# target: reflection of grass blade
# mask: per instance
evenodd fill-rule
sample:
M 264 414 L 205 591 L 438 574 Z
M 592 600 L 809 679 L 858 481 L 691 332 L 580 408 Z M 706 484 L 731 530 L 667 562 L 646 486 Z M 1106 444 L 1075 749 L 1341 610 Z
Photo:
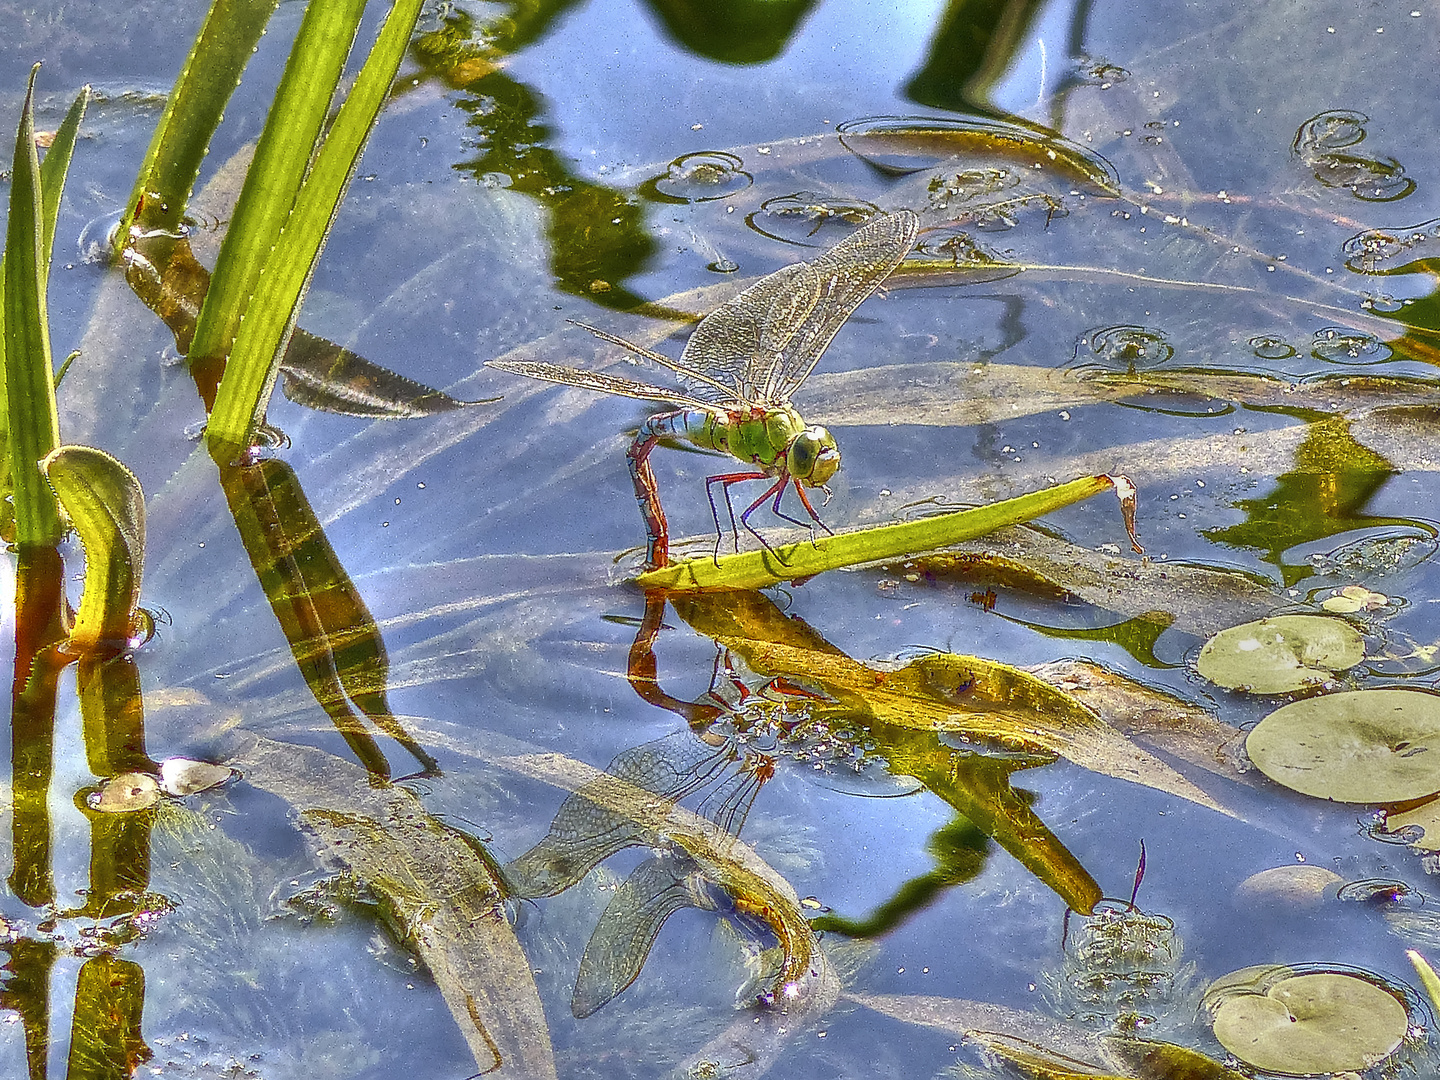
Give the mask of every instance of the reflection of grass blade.
M 141 168 L 125 214 L 114 238 L 117 257 L 129 240 L 130 227 L 138 217 L 145 228 L 177 232 L 193 186 L 215 130 L 278 0 L 214 0 L 169 97 Z
M 216 272 L 199 317 L 191 358 L 213 359 L 228 356 L 237 328 L 251 301 L 255 285 L 291 208 L 320 132 L 364 8 L 363 0 L 308 5 L 217 261 Z
M 1091 476 L 987 506 L 924 519 L 869 528 L 777 547 L 774 551 L 755 551 L 722 556 L 717 560 L 706 557 L 673 564 L 640 575 L 636 580 L 641 587 L 683 592 L 704 589 L 756 589 L 834 569 L 937 549 L 986 534 L 1004 526 L 1030 520 L 1112 488 L 1110 477 Z
M 49 258 L 44 239 L 45 208 L 33 122 L 33 97 L 38 65 L 32 69 L 16 140 L 4 258 L 4 353 L 9 427 L 8 438 L 13 480 L 17 543 L 21 546 L 45 546 L 57 544 L 64 533 L 56 500 L 39 471 L 38 461 L 58 445 L 59 437 L 48 326 L 46 281 Z
M 380 730 L 399 741 L 428 772 L 436 764 L 393 718 L 387 702 L 388 660 L 378 627 L 329 543 L 293 472 L 282 462 L 267 460 L 252 466 L 222 468 L 221 483 L 254 570 L 310 690 L 367 769 L 377 776 L 389 776 L 389 766 L 375 741 L 352 710 L 352 704 Z
M 275 366 L 290 332 L 304 291 L 368 136 L 391 86 L 418 16 L 422 0 L 401 0 L 393 8 L 300 189 L 272 250 L 263 249 L 263 270 L 241 297 L 222 298 L 222 313 L 244 311 L 248 317 L 237 327 L 233 350 L 223 349 L 229 340 L 207 336 L 207 314 L 221 284 L 224 250 L 198 323 L 191 354 L 204 357 L 231 350 L 225 377 L 217 394 L 208 434 L 212 446 L 245 446 L 253 428 L 262 415 L 276 376 Z M 278 98 L 271 115 L 289 123 Z M 301 57 L 298 43 L 292 62 Z M 303 56 L 309 79 L 309 59 Z
M 100 450 L 79 446 L 62 446 L 44 458 L 40 467 L 70 518 L 84 547 L 86 567 L 81 605 L 68 641 L 75 652 L 120 651 L 135 632 L 135 618 L 139 601 L 145 541 L 145 502 L 138 480 L 121 462 Z

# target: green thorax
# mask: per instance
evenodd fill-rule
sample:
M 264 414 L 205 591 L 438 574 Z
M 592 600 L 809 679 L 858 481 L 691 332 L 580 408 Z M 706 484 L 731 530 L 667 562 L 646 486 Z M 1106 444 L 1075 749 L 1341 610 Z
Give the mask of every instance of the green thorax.
M 706 441 L 696 440 L 702 445 L 725 452 L 744 462 L 754 464 L 767 471 L 784 464 L 787 448 L 806 427 L 797 410 L 787 406 L 768 410 L 747 412 L 734 411 L 725 416 L 716 416 L 713 423 L 706 426 Z

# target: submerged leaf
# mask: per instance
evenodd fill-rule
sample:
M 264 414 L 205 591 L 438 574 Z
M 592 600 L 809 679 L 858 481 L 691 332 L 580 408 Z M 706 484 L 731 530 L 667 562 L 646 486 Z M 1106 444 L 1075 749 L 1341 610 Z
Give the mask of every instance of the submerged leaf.
M 1433 753 L 1440 758 L 1440 696 L 1416 690 L 1375 689 L 1339 693 L 1293 702 L 1266 716 L 1246 737 L 1246 751 L 1257 767 L 1273 780 L 1303 794 L 1348 803 L 1396 803 L 1440 792 L 1440 776 Z
M 371 362 L 349 350 L 297 329 L 293 334 L 280 365 L 283 393 L 292 401 L 310 408 L 345 415 L 383 419 L 396 419 L 429 416 L 500 399 L 494 398 L 471 401 L 462 401 Z
M 1328 682 L 1338 672 L 1349 669 L 1365 658 L 1364 638 L 1354 626 L 1341 619 L 1312 615 L 1283 615 L 1237 626 L 1220 632 L 1206 642 L 1197 659 L 1198 673 L 1220 686 L 1263 694 L 1289 693 Z
M 1240 1060 L 1257 1069 L 1290 1074 L 1333 1073 L 1364 1070 L 1386 1059 L 1400 1046 L 1409 1028 L 1409 1014 L 1397 995 L 1358 975 L 1328 971 L 1299 974 L 1282 967 L 1246 968 L 1216 982 L 1206 994 L 1205 1005 L 1212 1014 L 1216 1039 Z
M 935 168 L 959 156 L 1008 159 L 1022 170 L 1056 172 L 1068 182 L 1087 184 L 1095 195 L 1118 196 L 1119 180 L 1112 165 L 1102 157 L 1047 128 L 1011 120 L 881 116 L 843 122 L 836 129 L 843 145 L 864 161 L 891 175 L 903 175 Z

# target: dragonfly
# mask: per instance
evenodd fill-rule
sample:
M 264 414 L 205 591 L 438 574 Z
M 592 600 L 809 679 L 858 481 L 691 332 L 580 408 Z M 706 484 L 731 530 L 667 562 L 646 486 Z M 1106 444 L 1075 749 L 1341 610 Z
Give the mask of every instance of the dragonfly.
M 681 440 L 735 457 L 748 468 L 708 477 L 705 488 L 717 527 L 716 559 L 722 530 L 714 489 L 722 489 L 738 552 L 739 536 L 729 488 L 744 481 L 770 479 L 772 484 L 739 515 L 739 521 L 767 550 L 779 557 L 750 522 L 750 516 L 768 501 L 774 515 L 815 532 L 816 524 L 827 531 L 805 490 L 817 487 L 829 500 L 828 482 L 840 468 L 840 452 L 834 436 L 823 426 L 807 425 L 790 401 L 850 315 L 899 266 L 915 243 L 920 221 L 913 211 L 901 210 L 876 216 L 812 262 L 792 264 L 767 275 L 700 320 L 677 360 L 581 322 L 575 324 L 678 375 L 680 388 L 668 388 L 604 373 L 534 361 L 491 360 L 486 366 L 547 381 L 678 407 L 645 420 L 627 451 L 627 461 L 647 535 L 646 569 L 657 569 L 668 564 L 668 529 L 649 455 L 661 440 Z M 781 511 L 781 498 L 792 485 L 811 521 L 804 522 Z

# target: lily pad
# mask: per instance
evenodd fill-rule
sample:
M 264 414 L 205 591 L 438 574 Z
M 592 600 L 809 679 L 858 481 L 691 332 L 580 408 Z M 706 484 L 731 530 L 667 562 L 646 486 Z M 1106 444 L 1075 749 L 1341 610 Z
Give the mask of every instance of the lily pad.
M 1204 1002 L 1213 1015 L 1215 1036 L 1225 1049 L 1255 1069 L 1290 1074 L 1326 1074 L 1364 1070 L 1384 1060 L 1400 1046 L 1410 1024 L 1407 1009 L 1395 994 L 1361 976 L 1333 970 L 1299 974 L 1283 967 L 1248 968 L 1219 980 L 1207 993 Z
M 1361 633 L 1344 620 L 1314 615 L 1281 615 L 1225 629 L 1206 642 L 1196 663 L 1200 675 L 1223 687 L 1265 694 L 1289 693 L 1323 684 L 1336 673 L 1352 667 L 1364 658 L 1365 650 Z
M 1339 802 L 1371 804 L 1406 802 L 1440 791 L 1440 696 L 1417 690 L 1374 689 L 1339 693 L 1293 702 L 1266 716 L 1247 736 L 1245 747 L 1250 759 L 1268 778 L 1304 794 Z

